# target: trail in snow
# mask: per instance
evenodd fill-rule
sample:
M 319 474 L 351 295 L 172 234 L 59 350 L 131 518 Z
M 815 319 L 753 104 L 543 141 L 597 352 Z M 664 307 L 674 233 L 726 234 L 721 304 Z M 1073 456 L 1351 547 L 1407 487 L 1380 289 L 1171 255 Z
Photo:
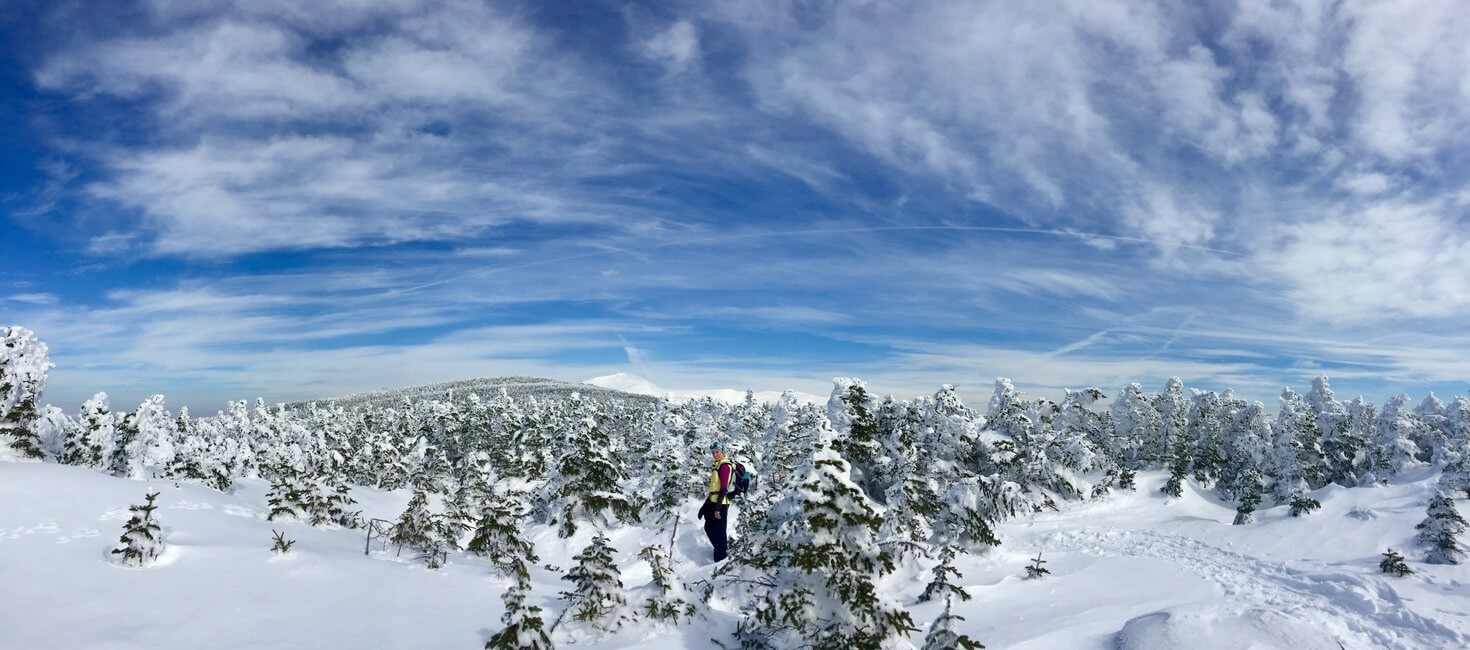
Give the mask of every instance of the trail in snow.
M 1411 611 L 1393 588 L 1381 580 L 1342 572 L 1311 573 L 1276 562 L 1232 552 L 1186 537 L 1152 530 L 1104 530 L 1087 528 L 1049 533 L 1036 539 L 1034 547 L 1047 552 L 1079 552 L 1098 556 L 1148 558 L 1169 561 L 1217 585 L 1227 599 L 1243 605 L 1268 609 L 1302 619 L 1325 631 L 1347 648 L 1428 647 L 1464 647 L 1468 640 L 1458 632 Z

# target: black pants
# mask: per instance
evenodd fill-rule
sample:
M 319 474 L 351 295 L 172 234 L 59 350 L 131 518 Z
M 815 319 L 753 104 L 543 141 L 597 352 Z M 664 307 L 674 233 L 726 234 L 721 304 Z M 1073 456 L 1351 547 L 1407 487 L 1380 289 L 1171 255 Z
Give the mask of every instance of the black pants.
M 710 504 L 704 520 L 704 527 L 706 534 L 714 548 L 713 557 L 716 562 L 721 561 L 727 557 L 727 542 L 728 504 Z M 714 513 L 719 513 L 719 518 L 714 517 Z

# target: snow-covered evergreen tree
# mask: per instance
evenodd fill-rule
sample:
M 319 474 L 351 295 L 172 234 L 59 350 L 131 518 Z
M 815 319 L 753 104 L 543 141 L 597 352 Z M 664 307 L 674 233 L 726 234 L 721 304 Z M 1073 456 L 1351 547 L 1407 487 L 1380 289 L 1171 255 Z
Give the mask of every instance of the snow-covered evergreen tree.
M 130 435 L 123 450 L 123 457 L 126 463 L 124 477 L 136 479 L 143 479 L 162 474 L 174 458 L 175 421 L 165 408 L 163 395 L 153 395 L 143 402 L 134 413 L 129 424 L 124 425 L 124 429 L 131 428 Z
M 1426 518 L 1416 526 L 1419 541 L 1428 549 L 1425 561 L 1432 564 L 1459 564 L 1465 553 L 1458 537 L 1466 531 L 1467 521 L 1456 510 L 1453 499 L 1447 495 L 1440 493 L 1432 497 L 1428 505 Z
M 514 577 L 526 572 L 526 566 L 540 561 L 534 551 L 534 545 L 525 537 L 523 526 L 529 510 L 519 493 L 506 490 L 497 490 L 483 505 L 471 539 L 466 548 L 468 552 L 486 557 L 504 572 Z
M 972 477 L 953 482 L 946 492 L 934 525 L 935 536 L 943 543 L 971 553 L 979 552 L 1001 544 L 993 530 L 996 523 L 1015 514 L 1017 505 L 1021 500 L 1018 486 L 998 478 L 988 477 Z
M 98 468 L 103 468 L 108 466 L 112 449 L 115 427 L 115 419 L 108 406 L 108 395 L 100 391 L 83 404 L 74 433 L 67 439 L 61 462 L 74 465 Z
M 427 494 L 421 490 L 415 490 L 401 515 L 393 527 L 388 540 L 401 547 L 417 550 L 426 547 L 430 541 L 435 523 L 433 513 L 429 510 Z
M 294 470 L 277 473 L 267 492 L 267 503 L 269 507 L 267 521 L 301 519 L 306 512 L 310 498 L 300 476 Z
M 545 507 L 549 522 L 556 524 L 561 537 L 570 537 L 581 524 L 589 523 L 600 529 L 605 529 L 617 522 L 631 523 L 636 520 L 639 508 L 633 499 L 623 491 L 625 476 L 622 466 L 614 454 L 611 437 L 594 405 L 573 392 L 566 405 L 567 411 L 563 423 L 563 452 L 558 460 L 546 491 L 551 500 Z
M 152 562 L 160 556 L 164 549 L 162 530 L 152 513 L 158 508 L 155 502 L 160 493 L 150 492 L 145 495 L 145 503 L 141 505 L 133 505 L 128 508 L 132 514 L 124 526 L 124 531 L 116 548 L 110 552 L 118 557 L 118 562 L 126 565 L 143 566 Z
M 1378 480 L 1385 480 L 1421 463 L 1418 459 L 1420 451 L 1414 440 L 1423 438 L 1424 427 L 1407 408 L 1410 399 L 1408 395 L 1402 393 L 1392 396 L 1384 405 L 1375 423 L 1375 433 L 1373 441 L 1373 460 L 1372 469 Z
M 986 647 L 954 629 L 955 623 L 965 619 L 952 613 L 952 601 L 946 598 L 944 609 L 939 617 L 932 622 L 926 634 L 922 650 L 971 650 L 982 649 Z
M 827 404 L 828 418 L 837 434 L 834 444 L 835 449 L 847 459 L 852 469 L 854 482 L 863 487 L 871 497 L 880 498 L 881 489 L 873 480 L 880 464 L 881 450 L 878 426 L 875 415 L 875 406 L 863 380 L 850 378 L 835 378 L 833 390 Z
M 1383 559 L 1380 562 L 1379 566 L 1381 572 L 1397 577 L 1403 577 L 1414 573 L 1406 564 L 1404 556 L 1389 547 L 1383 555 Z
M 952 546 L 943 546 L 939 553 L 939 562 L 932 568 L 932 578 L 918 598 L 918 602 L 922 603 L 944 598 L 947 602 L 951 597 L 957 597 L 962 601 L 968 601 L 971 597 L 962 587 L 951 580 L 961 577 L 960 572 L 954 566 L 954 559 L 957 551 Z
M 771 558 L 769 580 L 772 586 L 736 631 L 744 644 L 766 647 L 800 644 L 815 648 L 883 647 L 916 630 L 908 613 L 878 592 L 874 581 L 893 570 L 893 560 L 878 547 L 875 536 L 882 523 L 867 495 L 852 481 L 848 464 L 832 446 L 835 436 L 824 420 L 816 440 L 816 447 L 798 473 L 773 515 L 782 523 L 762 549 Z
M 1324 446 L 1324 455 L 1328 455 L 1329 467 L 1334 468 L 1338 484 L 1353 487 L 1372 484 L 1376 481 L 1375 468 L 1375 455 L 1372 445 L 1376 434 L 1377 412 L 1375 406 L 1358 396 L 1346 405 L 1341 423 L 1334 429 L 1337 433 Z M 1325 452 L 1331 448 L 1331 455 Z
M 928 540 L 934 535 L 930 523 L 939 514 L 941 503 L 934 484 L 919 465 L 916 458 L 905 458 L 898 463 L 903 468 L 897 481 L 889 487 L 886 496 L 887 509 L 883 514 L 883 522 L 878 534 L 879 546 L 898 560 L 914 554 L 927 555 Z
M 1159 412 L 1152 398 L 1144 392 L 1138 383 L 1129 384 L 1113 404 L 1110 410 L 1114 431 L 1115 446 L 1113 453 L 1122 467 L 1134 470 L 1160 466 L 1167 453 L 1161 434 L 1161 421 Z
M 549 650 L 554 647 L 552 642 L 545 630 L 540 607 L 526 604 L 526 596 L 532 586 L 528 577 L 515 577 L 503 597 L 504 609 L 501 620 L 506 626 L 494 635 L 485 646 L 486 650 Z
M 693 616 L 694 608 L 689 602 L 686 596 L 687 589 L 674 572 L 667 552 L 661 546 L 647 545 L 640 550 L 639 557 L 650 565 L 652 580 L 642 591 L 646 595 L 638 607 L 639 612 L 645 617 L 650 619 L 675 623 Z
M 1418 425 L 1411 439 L 1419 453 L 1416 460 L 1441 465 L 1448 463 L 1445 452 L 1451 438 L 1450 412 L 1446 405 L 1430 391 L 1413 410 L 1413 415 Z
M 620 574 L 615 561 L 614 550 L 606 536 L 599 532 L 588 545 L 575 557 L 576 563 L 563 578 L 573 584 L 572 590 L 561 594 L 567 605 L 567 612 L 574 620 L 584 622 L 607 631 L 620 626 L 624 620 L 627 606 Z
M 0 458 L 8 456 L 40 460 L 45 455 L 37 428 L 41 396 L 44 391 L 49 371 L 55 366 L 49 360 L 47 347 L 28 329 L 17 326 L 7 326 L 0 330 Z

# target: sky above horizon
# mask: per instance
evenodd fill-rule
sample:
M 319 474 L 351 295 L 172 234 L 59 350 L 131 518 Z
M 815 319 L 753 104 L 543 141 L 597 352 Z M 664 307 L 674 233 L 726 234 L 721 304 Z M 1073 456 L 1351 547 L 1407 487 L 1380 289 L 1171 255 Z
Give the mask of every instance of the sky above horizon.
M 624 371 L 673 389 L 829 390 L 832 376 L 863 377 L 876 392 L 912 397 L 951 382 L 979 401 L 999 375 L 1036 394 L 1137 381 L 1154 390 L 1170 377 L 1267 401 L 1325 371 L 1341 396 L 1470 392 L 1470 30 L 1470 16 L 1457 1 L 955 2 L 518 3 L 466 1 L 22 2 L 0 17 L 0 228 L 0 322 L 35 329 L 56 362 L 46 399 L 69 410 L 100 389 L 129 404 L 158 391 L 200 413 L 236 398 L 298 399 L 461 378 L 514 374 L 577 380 Z

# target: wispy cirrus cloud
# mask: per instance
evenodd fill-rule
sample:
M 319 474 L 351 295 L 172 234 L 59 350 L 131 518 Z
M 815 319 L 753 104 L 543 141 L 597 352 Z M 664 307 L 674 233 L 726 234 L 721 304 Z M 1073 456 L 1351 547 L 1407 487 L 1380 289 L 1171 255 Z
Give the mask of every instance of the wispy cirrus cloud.
M 1470 67 L 1464 66 L 1467 14 L 1447 0 L 1392 7 L 1370 2 L 1097 2 L 1063 5 L 946 1 L 915 6 L 785 2 L 564 8 L 515 2 L 157 2 L 125 6 L 57 5 L 26 26 L 47 35 L 28 57 L 30 84 L 20 94 L 37 112 L 15 130 L 44 134 L 34 195 L 46 218 L 15 213 L 36 256 L 12 265 L 41 281 L 0 302 L 6 320 L 35 324 L 66 363 L 53 387 L 80 395 L 98 384 L 171 381 L 214 399 L 254 390 L 281 397 L 362 388 L 352 372 L 400 383 L 509 372 L 578 379 L 635 365 L 669 388 L 750 387 L 824 392 L 828 375 L 867 375 L 878 388 L 913 395 L 950 381 L 984 392 L 992 375 L 1011 375 L 1034 390 L 1180 375 L 1207 385 L 1232 384 L 1261 398 L 1322 368 L 1344 374 L 1352 388 L 1450 386 L 1463 377 L 1470 206 Z M 40 270 L 47 259 L 67 260 L 68 274 Z

